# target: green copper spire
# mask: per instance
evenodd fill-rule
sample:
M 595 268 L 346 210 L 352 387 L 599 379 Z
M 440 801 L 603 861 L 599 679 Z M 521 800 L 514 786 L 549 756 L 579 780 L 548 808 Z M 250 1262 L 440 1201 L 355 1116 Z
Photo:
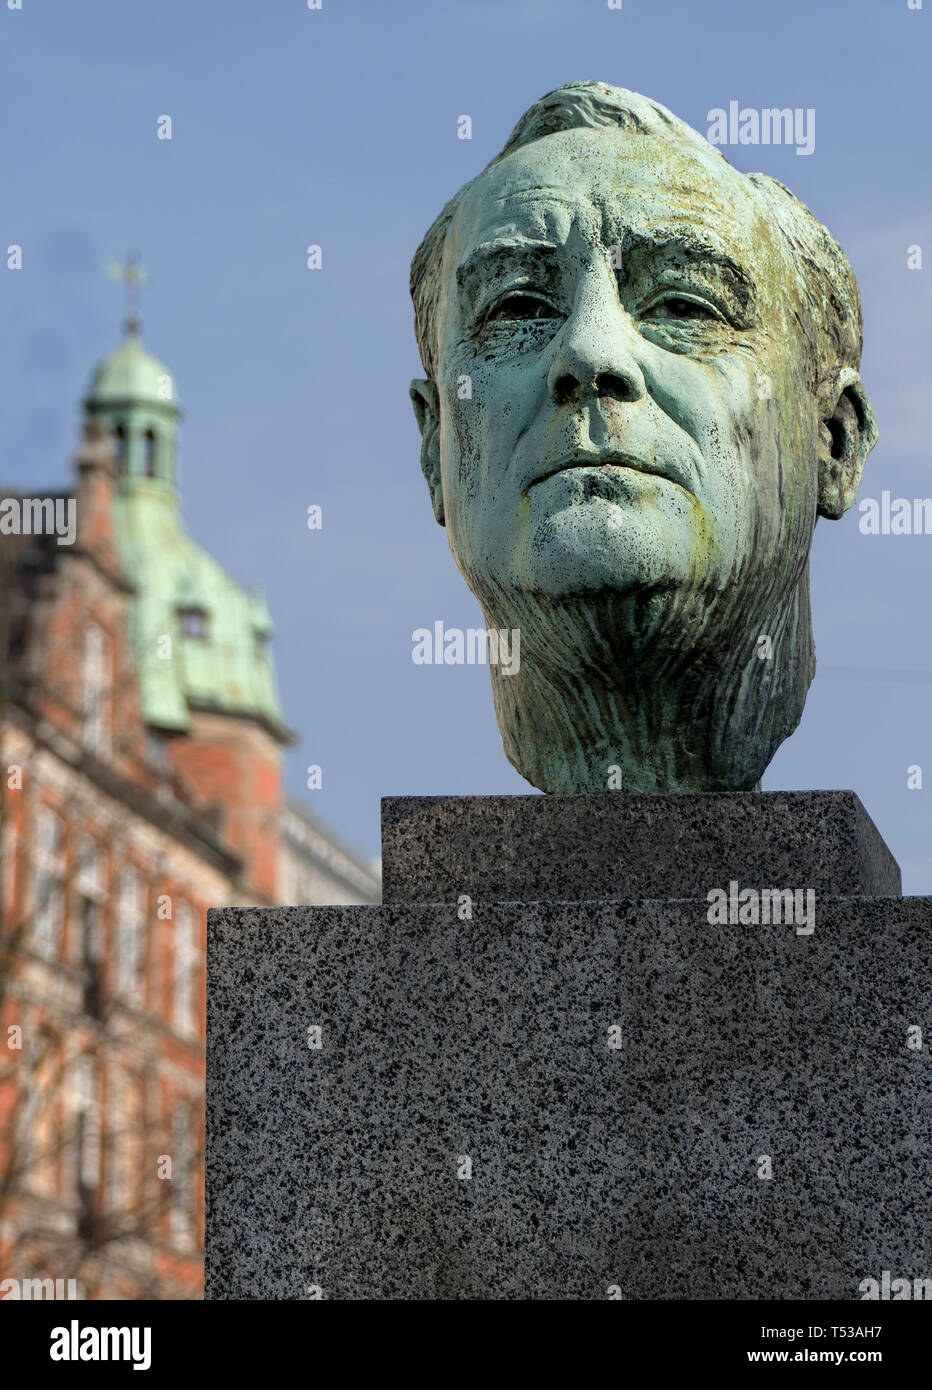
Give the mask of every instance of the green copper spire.
M 192 708 L 256 719 L 284 741 L 291 737 L 283 721 L 269 642 L 273 625 L 263 599 L 244 590 L 187 534 L 181 518 L 177 476 L 177 437 L 181 411 L 172 372 L 142 346 L 136 315 L 128 317 L 123 345 L 96 367 L 84 404 L 88 413 L 102 420 L 116 437 L 120 476 L 114 500 L 114 526 L 124 565 L 138 592 L 134 604 L 134 627 L 143 715 L 148 726 L 167 732 L 187 731 Z
M 88 413 L 101 419 L 115 435 L 121 475 L 154 478 L 171 487 L 175 486 L 177 463 L 177 430 L 181 412 L 173 379 L 169 369 L 142 346 L 136 322 L 130 320 L 122 347 L 102 361 L 93 376 L 85 403 Z

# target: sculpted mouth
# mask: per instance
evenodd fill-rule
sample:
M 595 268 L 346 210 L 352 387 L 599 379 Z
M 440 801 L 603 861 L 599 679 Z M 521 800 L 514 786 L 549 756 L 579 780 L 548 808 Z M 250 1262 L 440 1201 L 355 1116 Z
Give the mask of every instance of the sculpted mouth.
M 671 475 L 651 461 L 626 454 L 614 452 L 605 454 L 580 452 L 564 458 L 551 465 L 546 466 L 545 471 L 534 480 L 533 486 L 554 476 L 559 473 L 575 469 L 628 469 L 646 474 L 664 477 L 669 481 L 684 486 L 680 478 Z

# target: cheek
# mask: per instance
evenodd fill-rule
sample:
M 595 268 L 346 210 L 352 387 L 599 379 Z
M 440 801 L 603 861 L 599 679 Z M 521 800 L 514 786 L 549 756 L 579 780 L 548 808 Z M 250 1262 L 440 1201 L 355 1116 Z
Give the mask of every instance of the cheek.
M 675 424 L 695 441 L 703 457 L 704 473 L 701 499 L 727 556 L 761 548 L 759 554 L 797 553 L 810 534 L 816 496 L 808 393 L 791 372 L 768 371 L 767 356 L 759 351 L 730 349 L 701 360 L 669 354 L 658 364 L 650 385 L 651 393 Z
M 507 377 L 491 365 L 474 359 L 452 360 L 440 375 L 441 415 L 440 443 L 442 475 L 449 522 L 460 504 L 473 504 L 481 497 L 484 505 L 493 506 L 497 500 L 498 481 L 504 472 L 516 430 L 513 397 Z
M 695 443 L 701 456 L 703 473 L 701 501 L 723 520 L 745 511 L 748 494 L 754 490 L 758 473 L 754 458 L 761 446 L 760 432 L 764 402 L 758 398 L 763 374 L 754 358 L 728 351 L 697 360 L 684 354 L 666 353 L 652 365 L 648 387 L 651 396 L 672 422 Z
M 808 549 L 815 518 L 817 470 L 810 393 L 791 377 L 775 375 L 765 378 L 760 398 L 748 401 L 740 441 L 748 515 L 763 550 L 791 558 Z
M 754 363 L 734 353 L 705 353 L 701 358 L 678 352 L 655 349 L 641 363 L 649 394 L 671 420 L 699 444 L 715 433 L 724 439 L 747 417 L 754 395 Z
M 488 409 L 477 393 L 475 376 L 463 381 L 464 373 L 460 373 L 447 384 L 441 406 L 440 455 L 446 525 L 449 539 L 458 561 L 468 561 L 486 525 L 486 512 L 494 502 L 488 480 L 489 468 L 488 452 L 495 444 L 494 432 L 490 438 Z
M 457 371 L 449 374 L 441 386 L 441 416 L 440 439 L 441 467 L 449 524 L 451 513 L 455 514 L 458 503 L 463 497 L 474 496 L 477 486 L 476 461 L 481 449 L 474 384 L 466 373 Z
M 726 350 L 700 362 L 687 357 L 668 357 L 652 386 L 652 393 L 678 426 L 697 442 L 711 471 L 733 484 L 743 477 L 746 483 L 765 491 L 786 479 L 791 457 L 798 461 L 792 472 L 799 475 L 798 463 L 806 451 L 809 392 L 802 391 L 799 382 L 768 370 L 765 356 L 751 347 L 746 351 Z
M 780 507 L 805 511 L 814 499 L 817 476 L 817 431 L 811 391 L 795 372 L 783 370 L 767 378 L 762 400 L 756 402 L 750 438 L 756 475 L 762 487 L 777 493 Z

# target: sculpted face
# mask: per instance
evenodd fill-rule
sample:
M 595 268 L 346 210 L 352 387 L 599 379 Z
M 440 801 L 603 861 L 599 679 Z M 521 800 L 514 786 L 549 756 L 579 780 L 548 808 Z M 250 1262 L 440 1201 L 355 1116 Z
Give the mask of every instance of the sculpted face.
M 493 626 L 521 629 L 522 675 L 511 679 L 492 669 L 493 690 L 506 750 L 521 772 L 545 791 L 605 791 L 610 766 L 623 769 L 621 785 L 636 791 L 753 787 L 777 744 L 797 723 L 813 668 L 808 601 L 808 556 L 817 513 L 837 517 L 851 502 L 876 429 L 854 368 L 820 360 L 788 240 L 755 185 L 702 143 L 605 124 L 562 129 L 519 145 L 467 186 L 445 235 L 436 312 L 434 380 L 411 384 L 424 441 L 422 464 L 457 563 Z
M 637 588 L 664 603 L 663 595 L 689 582 L 711 593 L 739 580 L 741 560 L 754 549 L 765 563 L 784 551 L 788 532 L 796 551 L 807 545 L 816 510 L 816 411 L 799 412 L 804 390 L 798 343 L 776 294 L 785 277 L 784 255 L 747 192 L 673 143 L 623 131 L 575 129 L 521 147 L 481 177 L 464 197 L 448 241 L 445 269 L 447 288 L 437 385 L 441 403 L 440 455 L 444 513 L 454 556 L 472 586 L 559 596 Z M 783 467 L 783 460 L 805 457 L 808 466 Z M 462 378 L 471 382 L 471 397 L 461 398 Z

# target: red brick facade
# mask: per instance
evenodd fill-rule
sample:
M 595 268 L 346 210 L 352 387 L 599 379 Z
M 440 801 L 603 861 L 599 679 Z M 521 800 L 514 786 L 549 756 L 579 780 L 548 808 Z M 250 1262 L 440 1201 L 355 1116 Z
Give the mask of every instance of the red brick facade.
M 83 1298 L 187 1298 L 199 1296 L 202 1277 L 206 909 L 224 903 L 275 903 L 282 879 L 283 805 L 280 737 L 257 721 L 206 709 L 193 711 L 188 733 L 162 740 L 144 726 L 140 713 L 132 623 L 134 591 L 119 563 L 112 530 L 111 499 L 116 477 L 110 437 L 91 420 L 78 461 L 77 542 L 69 547 L 52 536 L 0 535 L 0 572 L 3 584 L 0 650 L 5 658 L 0 725 L 3 877 L 0 934 L 0 1297 L 15 1297 L 24 1280 L 74 1279 Z

